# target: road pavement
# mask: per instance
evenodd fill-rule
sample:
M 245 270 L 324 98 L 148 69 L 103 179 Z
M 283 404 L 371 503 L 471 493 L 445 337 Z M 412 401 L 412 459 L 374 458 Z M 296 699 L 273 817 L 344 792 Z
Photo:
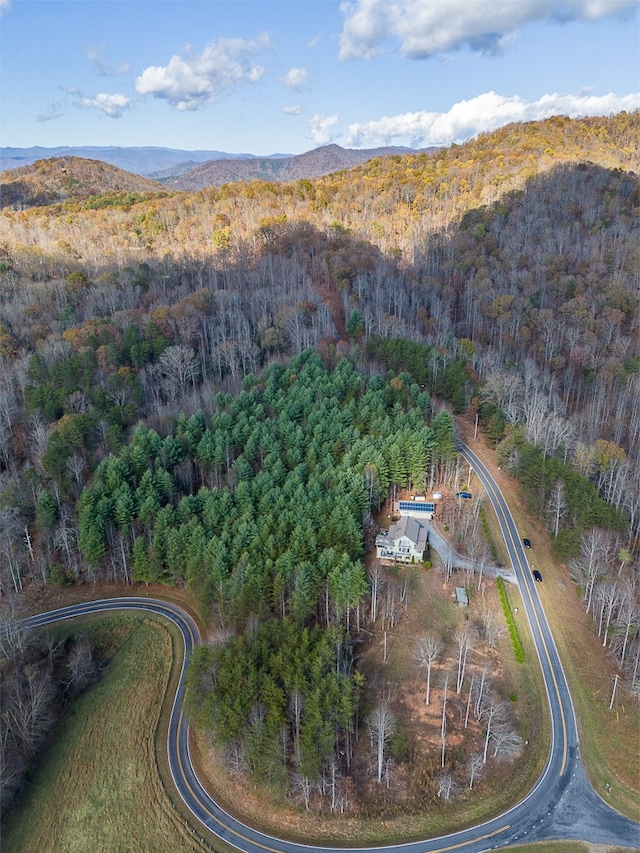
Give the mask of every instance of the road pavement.
M 525 611 L 530 624 L 545 683 L 551 717 L 551 739 L 548 757 L 540 777 L 525 799 L 500 816 L 467 829 L 444 836 L 405 844 L 366 848 L 374 853 L 478 853 L 531 841 L 570 839 L 640 850 L 640 825 L 614 811 L 596 794 L 585 775 L 580 759 L 577 727 L 570 695 L 558 653 L 539 598 L 516 526 L 503 497 L 488 470 L 470 448 L 461 445 L 459 450 L 475 471 L 495 509 L 521 591 Z M 191 617 L 175 604 L 143 597 L 106 599 L 71 606 L 32 617 L 26 621 L 35 626 L 43 626 L 57 621 L 109 610 L 135 609 L 152 612 L 169 620 L 180 630 L 184 643 L 184 657 L 180 679 L 173 703 L 168 734 L 167 748 L 170 771 L 178 792 L 195 819 L 220 838 L 245 853 L 297 853 L 319 851 L 327 853 L 355 853 L 360 848 L 349 848 L 298 844 L 264 834 L 242 823 L 224 811 L 206 792 L 194 769 L 189 750 L 189 722 L 184 711 L 184 674 L 194 648 L 200 641 L 198 629 Z

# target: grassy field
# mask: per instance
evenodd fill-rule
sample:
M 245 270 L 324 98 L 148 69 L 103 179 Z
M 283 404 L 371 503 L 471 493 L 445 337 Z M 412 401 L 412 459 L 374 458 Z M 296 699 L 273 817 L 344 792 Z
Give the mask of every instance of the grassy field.
M 161 624 L 146 619 L 128 620 L 108 671 L 98 684 L 72 705 L 54 742 L 35 771 L 17 810 L 2 833 L 2 853 L 116 853 L 173 850 L 189 853 L 206 853 L 213 848 L 203 843 L 174 808 L 164 791 L 156 762 L 154 738 L 171 669 L 173 642 L 168 630 Z

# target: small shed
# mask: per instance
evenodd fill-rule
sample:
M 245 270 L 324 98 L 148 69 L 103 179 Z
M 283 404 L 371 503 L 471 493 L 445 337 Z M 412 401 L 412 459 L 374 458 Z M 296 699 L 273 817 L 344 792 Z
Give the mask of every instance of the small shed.
M 456 603 L 458 607 L 464 607 L 468 606 L 469 602 L 467 593 L 465 587 L 456 587 L 455 589 Z

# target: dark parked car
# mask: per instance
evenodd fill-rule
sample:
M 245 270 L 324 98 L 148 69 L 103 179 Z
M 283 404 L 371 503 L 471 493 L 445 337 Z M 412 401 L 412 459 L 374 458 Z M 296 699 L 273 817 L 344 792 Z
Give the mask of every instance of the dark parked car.
M 467 491 L 462 491 L 457 493 L 456 494 L 456 498 L 472 499 L 472 495 L 473 494 Z
M 531 547 L 531 543 L 529 539 L 527 538 L 523 538 L 523 544 L 525 548 L 530 549 Z
M 542 582 L 542 576 L 540 572 L 541 571 L 535 570 L 533 571 L 533 575 L 534 579 L 538 582 Z

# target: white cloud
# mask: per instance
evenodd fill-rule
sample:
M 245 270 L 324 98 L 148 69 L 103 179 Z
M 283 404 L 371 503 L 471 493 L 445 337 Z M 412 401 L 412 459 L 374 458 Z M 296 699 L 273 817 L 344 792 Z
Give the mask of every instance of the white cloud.
M 4 13 L 10 11 L 11 7 L 11 0 L 0 0 L 0 16 Z
M 49 102 L 43 110 L 36 117 L 37 122 L 46 122 L 54 120 L 63 116 L 64 114 L 61 104 L 56 102 Z
M 284 77 L 280 78 L 285 87 L 294 90 L 298 90 L 305 87 L 309 83 L 310 77 L 308 70 L 303 67 L 292 67 Z
M 253 55 L 259 51 L 269 47 L 269 40 L 266 34 L 253 41 L 220 38 L 215 44 L 207 46 L 198 57 L 184 59 L 177 55 L 173 55 L 166 66 L 148 66 L 136 80 L 136 90 L 143 95 L 150 95 L 165 100 L 177 111 L 196 110 L 206 105 L 217 101 L 229 90 L 246 83 L 256 83 L 263 77 L 264 69 L 252 61 Z
M 468 47 L 474 51 L 485 54 L 500 53 L 517 35 L 521 27 L 536 21 L 563 23 L 574 20 L 591 21 L 609 17 L 623 16 L 637 8 L 637 0 L 495 0 L 491 3 L 484 0 L 357 0 L 340 5 L 345 18 L 340 41 L 340 59 L 361 58 L 370 59 L 382 52 L 384 43 L 390 37 L 399 40 L 401 56 L 422 59 Z
M 337 137 L 333 130 L 340 120 L 337 114 L 330 116 L 325 116 L 318 114 L 308 119 L 306 123 L 309 130 L 308 137 L 312 139 L 317 145 L 324 145 L 333 141 Z
M 445 113 L 423 111 L 384 117 L 370 122 L 350 125 L 345 144 L 352 147 L 373 147 L 392 144 L 422 147 L 462 142 L 482 132 L 487 132 L 513 122 L 540 120 L 555 115 L 565 115 L 571 117 L 612 114 L 625 110 L 630 111 L 640 108 L 640 92 L 620 97 L 612 93 L 600 96 L 585 93 L 578 95 L 547 94 L 534 102 L 528 103 L 518 96 L 504 96 L 490 91 L 471 99 L 458 102 Z
M 290 106 L 286 106 L 282 108 L 282 112 L 288 115 L 299 115 L 304 112 L 304 108 L 300 105 L 292 105 Z
M 82 96 L 76 105 L 86 109 L 95 109 L 103 113 L 110 118 L 120 118 L 126 109 L 128 109 L 131 103 L 129 98 L 120 94 L 111 94 L 101 93 L 92 98 Z
M 115 65 L 107 62 L 104 58 L 104 47 L 87 47 L 85 51 L 86 56 L 94 65 L 99 76 L 114 76 L 127 73 L 131 70 L 129 63 L 125 62 Z

